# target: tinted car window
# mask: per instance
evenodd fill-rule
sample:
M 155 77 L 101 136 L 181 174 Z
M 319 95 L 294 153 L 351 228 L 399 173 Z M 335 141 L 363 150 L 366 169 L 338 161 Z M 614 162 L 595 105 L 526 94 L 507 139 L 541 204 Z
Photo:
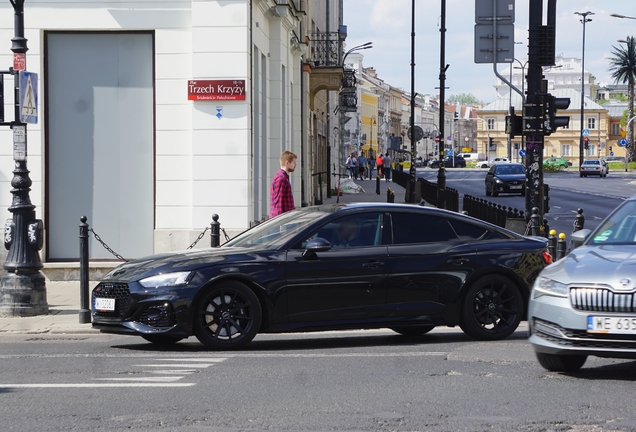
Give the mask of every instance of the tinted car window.
M 305 239 L 297 248 L 304 249 L 308 240 L 318 237 L 324 238 L 329 241 L 334 249 L 357 247 L 377 246 L 382 243 L 382 214 L 378 213 L 362 213 L 360 214 L 348 215 L 329 222 L 322 226 Z
M 446 219 L 431 215 L 423 215 L 408 213 L 392 213 L 393 240 L 394 244 L 401 244 L 424 243 L 449 241 L 459 239 Z
M 450 224 L 459 238 L 459 239 L 464 240 L 482 240 L 488 238 L 502 238 L 501 234 L 492 231 L 484 227 L 469 223 L 464 221 L 456 220 L 448 220 Z

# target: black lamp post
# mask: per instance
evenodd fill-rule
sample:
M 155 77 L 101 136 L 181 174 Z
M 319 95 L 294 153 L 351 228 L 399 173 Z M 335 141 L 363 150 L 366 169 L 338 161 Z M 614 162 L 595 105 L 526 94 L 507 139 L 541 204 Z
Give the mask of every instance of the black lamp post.
M 14 130 L 14 157 L 15 163 L 14 176 L 11 182 L 13 198 L 9 210 L 13 215 L 12 219 L 8 219 L 5 224 L 5 246 L 9 251 L 3 268 L 8 272 L 0 278 L 0 315 L 13 316 L 31 316 L 49 313 L 46 299 L 45 277 L 40 271 L 43 266 L 39 256 L 39 251 L 42 247 L 43 231 L 42 221 L 35 219 L 35 207 L 31 202 L 29 196 L 31 182 L 26 160 L 26 124 L 22 122 L 20 106 L 20 87 L 19 72 L 11 68 L 8 73 L 14 75 L 15 89 L 15 120 L 7 124 Z M 12 50 L 15 57 L 18 53 L 23 55 L 28 51 L 27 40 L 24 36 L 24 19 L 23 12 L 24 0 L 10 0 L 15 12 L 14 18 L 15 36 L 12 40 Z
M 445 86 L 446 72 L 449 66 L 445 62 L 445 38 L 446 4 L 446 0 L 441 0 L 440 38 L 440 72 L 439 79 L 440 83 L 439 102 L 439 132 L 440 136 L 439 149 L 439 161 L 440 159 L 437 181 L 438 191 L 437 208 L 446 209 L 446 176 L 444 164 L 444 152 L 445 98 Z
M 583 25 L 582 52 L 581 67 L 582 67 L 581 84 L 581 116 L 580 120 L 581 124 L 580 143 L 579 150 L 579 166 L 581 166 L 583 162 L 584 158 L 584 141 L 583 130 L 585 129 L 584 120 L 584 106 L 585 84 L 584 80 L 585 74 L 584 68 L 585 42 L 585 33 L 586 23 L 593 20 L 586 17 L 589 15 L 594 15 L 593 12 L 588 11 L 581 13 L 577 12 L 573 13 L 579 15 L 583 18 L 580 20 Z

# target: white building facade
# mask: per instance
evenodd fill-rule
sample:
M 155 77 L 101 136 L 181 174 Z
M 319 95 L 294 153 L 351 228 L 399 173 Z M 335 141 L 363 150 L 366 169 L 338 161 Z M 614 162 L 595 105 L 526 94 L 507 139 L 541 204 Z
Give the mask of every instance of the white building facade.
M 297 207 L 312 188 L 308 145 L 310 79 L 304 69 L 308 47 L 305 35 L 308 2 L 297 0 L 276 0 L 72 1 L 26 1 L 24 10 L 25 36 L 28 40 L 27 71 L 39 73 L 39 123 L 28 126 L 28 166 L 33 183 L 30 197 L 39 218 L 45 221 L 45 246 L 42 257 L 45 262 L 78 260 L 78 227 L 80 216 L 87 215 L 89 224 L 113 250 L 127 258 L 187 248 L 210 223 L 213 214 L 218 214 L 221 226 L 232 236 L 269 213 L 269 187 L 284 149 L 299 155 L 298 170 L 290 176 Z M 13 162 L 11 129 L 0 128 L 0 209 L 9 218 Z M 13 10 L 9 1 L 0 3 L 0 37 L 6 48 L 0 52 L 0 65 L 12 65 Z M 5 121 L 13 120 L 12 76 L 5 75 Z M 94 240 L 89 251 L 92 259 L 107 259 L 113 256 Z M 331 1 L 331 22 L 339 23 L 337 0 Z M 197 247 L 210 245 L 206 236 Z

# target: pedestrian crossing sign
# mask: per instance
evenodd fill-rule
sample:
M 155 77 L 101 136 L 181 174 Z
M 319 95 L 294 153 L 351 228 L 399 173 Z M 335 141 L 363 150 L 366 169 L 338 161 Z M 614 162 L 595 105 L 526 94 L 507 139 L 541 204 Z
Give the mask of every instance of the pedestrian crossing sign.
M 23 71 L 19 71 L 19 101 L 20 123 L 30 123 L 34 124 L 38 122 L 38 77 L 37 73 Z

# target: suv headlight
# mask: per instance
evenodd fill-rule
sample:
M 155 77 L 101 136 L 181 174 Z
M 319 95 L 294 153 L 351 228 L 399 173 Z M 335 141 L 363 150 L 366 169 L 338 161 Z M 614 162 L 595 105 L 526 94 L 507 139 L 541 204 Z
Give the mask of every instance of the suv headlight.
M 568 289 L 566 284 L 561 283 L 549 278 L 543 277 L 539 277 L 536 281 L 533 288 L 533 298 L 537 298 L 543 295 L 548 295 L 567 298 L 568 294 Z
M 188 271 L 184 272 L 176 272 L 156 275 L 145 278 L 139 281 L 142 286 L 146 288 L 156 288 L 170 286 L 179 286 L 186 285 L 190 281 L 190 277 L 193 272 Z

